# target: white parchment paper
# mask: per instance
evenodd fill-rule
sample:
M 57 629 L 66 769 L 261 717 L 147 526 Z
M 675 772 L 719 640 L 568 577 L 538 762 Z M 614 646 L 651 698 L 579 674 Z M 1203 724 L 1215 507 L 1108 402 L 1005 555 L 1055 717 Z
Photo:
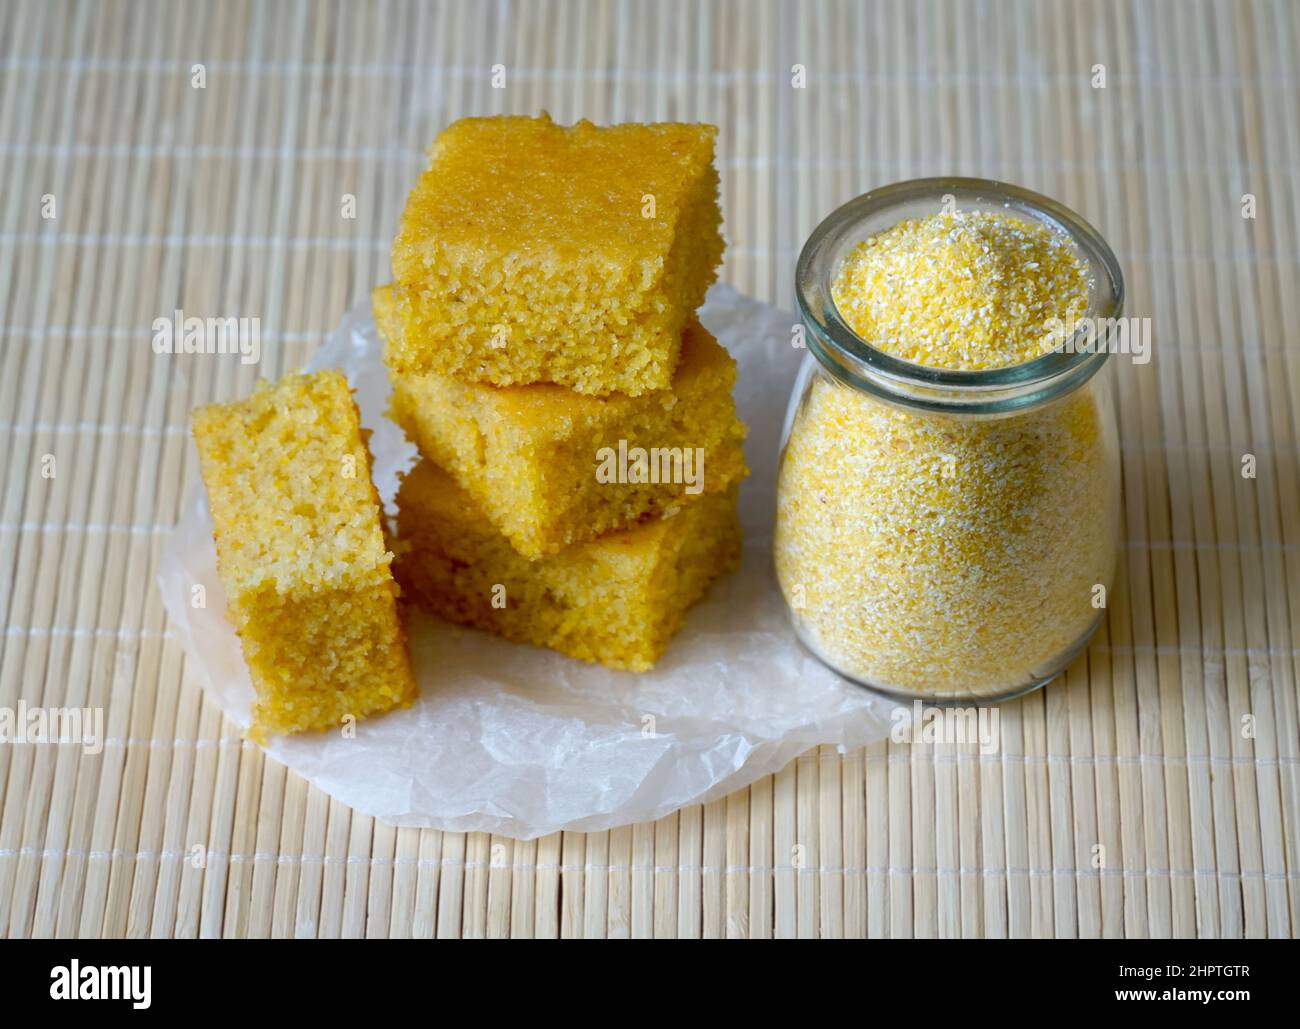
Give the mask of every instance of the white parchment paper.
M 738 407 L 750 430 L 746 448 L 752 475 L 742 488 L 740 503 L 746 544 L 741 569 L 714 584 L 652 673 L 616 672 L 415 614 L 409 628 L 420 698 L 412 708 L 360 723 L 351 740 L 331 731 L 271 740 L 267 753 L 352 808 L 395 825 L 492 832 L 527 839 L 562 829 L 592 831 L 660 817 L 680 807 L 718 797 L 775 771 L 817 743 L 853 748 L 889 734 L 891 704 L 840 680 L 799 648 L 788 623 L 770 559 L 777 448 L 787 400 L 803 352 L 791 346 L 792 315 L 719 286 L 711 291 L 700 318 L 738 360 Z M 193 672 L 222 710 L 241 727 L 249 726 L 253 691 L 234 630 L 226 620 L 205 493 L 197 487 L 164 553 L 158 575 L 164 603 Z M 414 449 L 386 415 L 388 384 L 367 302 L 351 310 L 308 366 L 342 368 L 355 389 L 363 424 L 372 430 L 375 483 L 390 512 L 399 477 L 414 461 Z M 206 608 L 191 607 L 193 585 L 206 586 Z

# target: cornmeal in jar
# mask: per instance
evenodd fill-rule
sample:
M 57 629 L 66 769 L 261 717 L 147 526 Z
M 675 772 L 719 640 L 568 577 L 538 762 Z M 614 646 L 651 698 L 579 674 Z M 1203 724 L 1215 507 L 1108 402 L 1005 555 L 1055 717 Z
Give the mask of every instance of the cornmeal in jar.
M 410 703 L 417 695 L 397 605 L 399 590 L 391 572 L 392 554 L 385 541 L 378 498 L 370 478 L 370 455 L 346 378 L 332 369 L 311 375 L 290 374 L 278 386 L 260 382 L 252 396 L 242 402 L 209 405 L 194 412 L 193 429 L 213 519 L 219 573 L 256 693 L 252 734 L 258 740 L 268 735 L 338 727 L 348 715 L 358 719 Z
M 621 394 L 589 397 L 550 384 L 498 387 L 431 373 L 393 372 L 392 415 L 425 454 L 450 472 L 519 553 L 532 560 L 727 489 L 747 474 L 743 449 L 746 428 L 737 417 L 732 392 L 736 375 L 735 360 L 692 318 L 684 329 L 681 359 L 670 388 L 632 397 Z M 387 339 L 402 331 L 389 286 L 374 290 L 374 311 L 380 335 Z
M 907 220 L 861 243 L 844 261 L 831 288 L 836 308 L 855 333 L 882 351 L 923 366 L 951 370 L 988 370 L 1021 364 L 1049 353 L 1061 341 L 1056 326 L 1074 324 L 1085 315 L 1089 303 L 1090 275 L 1071 241 L 1040 222 L 989 211 L 971 210 Z
M 397 303 L 405 332 L 389 341 L 385 357 L 394 370 L 435 373 L 499 385 L 552 382 L 585 394 L 639 394 L 671 387 L 687 316 L 701 304 L 723 255 L 717 173 L 713 165 L 715 127 L 698 124 L 557 125 L 545 117 L 467 118 L 452 124 L 435 140 L 429 165 L 409 197 L 391 253 Z
M 972 423 L 895 408 L 821 378 L 814 383 L 789 441 L 780 477 L 776 564 L 783 590 L 812 645 L 861 681 L 888 688 L 976 695 L 1031 683 L 1101 616 L 1094 587 L 1111 585 L 1116 556 L 1111 459 L 1105 450 L 1097 401 L 1090 393 L 1072 395 L 1043 410 Z
M 1108 399 L 1091 383 L 1044 404 L 999 414 L 971 415 L 925 410 L 881 399 L 820 373 L 812 377 L 791 425 L 779 475 L 775 557 L 778 579 L 803 639 L 830 664 L 860 682 L 898 692 L 954 698 L 1005 695 L 1043 681 L 1088 636 L 1101 617 L 1117 563 L 1118 462 Z M 1081 317 L 1087 309 L 1091 278 L 1071 242 L 1044 225 L 997 212 L 970 212 L 906 221 L 864 242 L 844 258 L 831 287 L 841 317 L 871 346 L 925 367 L 976 370 L 1004 368 L 1035 359 L 1053 347 L 1052 327 Z

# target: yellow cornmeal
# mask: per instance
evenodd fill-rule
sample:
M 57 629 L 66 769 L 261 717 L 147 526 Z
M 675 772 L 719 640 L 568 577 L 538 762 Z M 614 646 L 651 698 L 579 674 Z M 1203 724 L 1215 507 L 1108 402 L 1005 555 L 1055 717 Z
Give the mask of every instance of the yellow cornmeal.
M 1053 659 L 1082 637 L 1102 612 L 1093 606 L 1093 585 L 1111 586 L 1115 558 L 1114 497 L 1098 402 L 1086 388 L 1044 409 L 977 423 L 901 410 L 819 377 L 792 432 L 780 476 L 775 555 L 781 587 L 815 650 L 850 675 L 869 684 L 911 691 L 980 695 L 1033 684 Z
M 393 557 L 385 540 L 378 497 L 370 478 L 370 455 L 346 378 L 332 369 L 311 375 L 290 374 L 277 386 L 261 381 L 250 398 L 237 403 L 208 405 L 195 411 L 193 429 L 213 519 L 219 574 L 226 593 L 228 614 L 238 633 L 257 695 L 251 735 L 260 742 L 266 735 L 338 727 L 347 715 L 359 718 L 409 704 L 417 695 L 396 603 L 398 588 L 389 568 Z
M 1117 504 L 1109 415 L 1092 384 L 1038 409 L 983 419 L 926 413 L 887 403 L 818 374 L 793 425 L 779 476 L 775 560 L 781 587 L 807 642 L 833 666 L 870 685 L 949 698 L 999 694 L 1039 682 L 1100 618 L 1094 586 L 1110 588 L 1115 564 Z M 1038 357 L 1037 332 L 1045 318 L 1070 319 L 1086 299 L 1086 276 L 1078 259 L 1033 228 L 1008 228 L 1001 216 L 960 215 L 901 225 L 855 251 L 837 279 L 837 303 L 874 343 L 884 326 L 915 344 L 894 354 L 943 368 L 998 367 Z M 996 287 L 978 279 L 991 268 L 999 275 Z M 952 335 L 969 318 L 969 335 Z
M 1091 280 L 1071 241 L 1043 224 L 995 212 L 967 211 L 904 221 L 864 242 L 848 255 L 835 277 L 831 292 L 838 311 L 853 331 L 878 349 L 913 363 L 942 369 L 981 370 L 1015 366 L 1048 353 L 1060 340 L 1053 334 L 1054 320 L 1069 325 L 1086 315 Z

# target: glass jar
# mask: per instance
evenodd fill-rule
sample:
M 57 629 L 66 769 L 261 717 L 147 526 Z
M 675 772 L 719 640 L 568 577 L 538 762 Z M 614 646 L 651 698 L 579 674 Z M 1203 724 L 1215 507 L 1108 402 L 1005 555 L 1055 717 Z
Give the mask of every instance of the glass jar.
M 830 214 L 809 238 L 797 263 L 796 292 L 809 350 L 796 382 L 782 435 L 774 552 L 777 575 L 799 639 L 820 660 L 855 683 L 901 698 L 953 703 L 997 702 L 1033 690 L 1051 680 L 1084 649 L 1103 617 L 1116 570 L 1120 511 L 1119 452 L 1105 337 L 1088 337 L 1086 320 L 1065 345 L 1021 365 L 978 371 L 936 369 L 901 360 L 859 338 L 837 311 L 830 289 L 842 261 L 861 242 L 905 220 L 952 209 L 997 211 L 1043 222 L 1072 240 L 1090 275 L 1088 320 L 1120 318 L 1124 283 L 1115 256 L 1097 232 L 1074 213 L 1045 197 L 997 182 L 973 179 L 926 179 L 893 185 L 861 196 Z

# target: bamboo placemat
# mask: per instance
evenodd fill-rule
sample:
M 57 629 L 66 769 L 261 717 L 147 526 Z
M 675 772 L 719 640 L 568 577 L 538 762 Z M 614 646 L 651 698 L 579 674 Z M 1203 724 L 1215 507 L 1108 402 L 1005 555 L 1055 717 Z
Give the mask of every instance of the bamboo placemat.
M 1292 2 L 670 3 L 25 3 L 0 4 L 0 318 L 0 607 L 4 620 L 0 704 L 102 707 L 106 746 L 0 744 L 0 934 L 25 935 L 1292 936 L 1300 925 L 1300 351 L 1292 330 L 1300 318 L 1300 13 Z M 1057 685 L 1002 708 L 1003 752 L 884 743 L 842 756 L 826 747 L 727 799 L 610 833 L 556 835 L 534 841 L 389 828 L 335 803 L 242 741 L 188 677 L 153 583 L 162 544 L 196 471 L 187 412 L 301 365 L 350 304 L 387 275 L 387 247 L 425 145 L 453 117 L 546 108 L 559 120 L 704 119 L 719 125 L 729 282 L 757 297 L 790 306 L 793 259 L 804 237 L 831 208 L 874 185 L 947 172 L 1007 179 L 1062 199 L 1102 229 L 1128 272 L 1129 313 L 1153 319 L 1154 361 L 1119 368 L 1127 568 L 1100 639 Z M 176 311 L 261 318 L 263 362 L 153 354 L 151 322 Z

